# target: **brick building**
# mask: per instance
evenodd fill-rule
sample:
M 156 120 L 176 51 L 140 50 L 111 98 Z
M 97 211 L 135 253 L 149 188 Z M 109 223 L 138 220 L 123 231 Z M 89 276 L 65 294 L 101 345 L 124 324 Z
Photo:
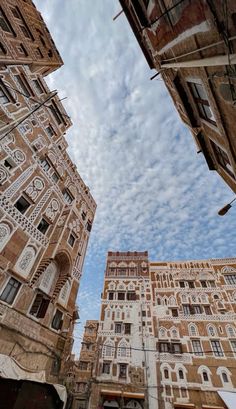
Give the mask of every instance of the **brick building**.
M 20 408 L 20 400 L 34 402 L 37 409 L 42 407 L 41 397 L 46 395 L 43 408 L 61 407 L 63 401 L 60 386 L 56 389 L 49 384 L 61 384 L 65 376 L 67 361 L 73 344 L 72 331 L 77 314 L 75 305 L 83 264 L 96 207 L 94 200 L 80 176 L 66 151 L 67 143 L 64 136 L 71 122 L 56 92 L 49 90 L 43 77 L 62 65 L 62 61 L 40 14 L 30 0 L 24 1 L 2 1 L 0 9 L 0 30 L 2 54 L 0 58 L 0 210 L 0 352 L 1 367 L 6 369 L 0 383 L 1 402 L 4 408 Z M 25 53 L 24 58 L 20 54 L 20 47 Z M 37 387 L 33 381 L 41 382 Z M 9 371 L 9 367 L 14 367 L 14 371 Z
M 236 192 L 236 145 L 234 135 L 236 88 L 235 64 L 236 58 L 235 50 L 236 30 L 236 4 L 234 0 L 223 1 L 219 0 L 178 0 L 120 0 L 121 5 L 151 69 L 156 69 L 163 79 L 181 118 L 190 130 L 196 143 L 198 152 L 202 152 L 210 170 L 216 170 L 233 191 Z
M 235 364 L 236 344 L 236 259 L 193 260 L 180 262 L 149 262 L 147 253 L 131 252 L 108 252 L 97 341 L 98 351 L 89 405 L 89 409 L 106 408 L 188 409 L 219 409 L 228 408 L 224 401 L 224 393 L 236 395 L 236 368 Z
M 90 394 L 91 384 L 91 379 L 93 375 L 93 371 L 96 360 L 97 354 L 96 344 L 98 325 L 98 320 L 87 320 L 84 329 L 83 339 L 81 343 L 81 348 L 79 360 L 76 360 L 74 363 L 72 373 L 74 376 L 74 381 L 73 400 L 72 409 L 85 409 L 88 407 L 88 403 Z

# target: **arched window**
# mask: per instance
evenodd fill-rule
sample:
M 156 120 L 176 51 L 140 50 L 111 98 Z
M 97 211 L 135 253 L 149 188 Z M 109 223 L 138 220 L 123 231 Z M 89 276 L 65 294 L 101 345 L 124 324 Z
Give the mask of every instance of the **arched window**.
M 232 338 L 235 337 L 235 330 L 232 326 L 228 325 L 226 328 L 227 333 L 228 337 Z
M 202 377 L 204 382 L 208 382 L 209 380 L 208 373 L 205 371 L 202 372 Z
M 117 308 L 115 312 L 116 319 L 121 319 L 121 310 Z
M 0 226 L 0 251 L 2 250 L 5 245 L 8 241 L 10 237 L 11 231 L 10 226 L 6 223 L 1 223 Z
M 184 374 L 182 369 L 180 369 L 178 373 L 179 375 L 179 379 L 183 380 L 184 378 Z
M 157 305 L 161 305 L 162 303 L 161 302 L 161 298 L 159 297 L 157 297 Z
M 114 342 L 112 340 L 109 340 L 105 341 L 105 342 L 103 346 L 102 352 L 102 356 L 106 358 L 113 358 L 114 356 L 115 347 L 114 349 Z
M 105 312 L 106 314 L 106 318 L 110 318 L 110 314 L 111 312 L 110 308 L 107 308 Z
M 169 371 L 166 367 L 164 370 L 164 377 L 165 379 L 169 379 Z
M 229 382 L 228 375 L 227 376 L 226 372 L 222 372 L 222 379 L 224 383 L 228 383 Z
M 209 325 L 207 328 L 208 334 L 210 337 L 213 337 L 217 335 L 217 333 L 216 329 L 213 325 Z
M 23 251 L 20 256 L 18 260 L 17 259 L 16 268 L 17 270 L 22 276 L 27 277 L 34 263 L 36 256 L 36 250 L 31 246 L 27 246 Z
M 178 332 L 176 328 L 171 328 L 170 332 L 171 336 L 171 338 L 178 338 Z
M 53 283 L 57 273 L 57 267 L 55 263 L 53 262 L 51 262 L 46 269 L 42 277 L 40 285 L 40 289 L 44 291 L 45 293 L 49 294 Z
M 161 327 L 159 330 L 159 337 L 162 338 L 167 338 L 167 333 L 166 329 Z
M 170 306 L 176 305 L 176 300 L 174 296 L 171 296 L 169 299 L 169 305 L 172 305 Z
M 67 302 L 69 295 L 70 287 L 70 283 L 67 281 L 62 288 L 60 292 L 60 294 L 59 299 L 65 303 Z
M 130 346 L 128 342 L 124 340 L 121 340 L 118 345 L 117 354 L 117 356 L 121 358 L 130 357 Z
M 189 324 L 189 335 L 193 337 L 198 336 L 198 330 L 196 325 L 194 324 Z
M 187 303 L 188 301 L 188 297 L 184 294 L 182 294 L 181 298 L 183 303 Z

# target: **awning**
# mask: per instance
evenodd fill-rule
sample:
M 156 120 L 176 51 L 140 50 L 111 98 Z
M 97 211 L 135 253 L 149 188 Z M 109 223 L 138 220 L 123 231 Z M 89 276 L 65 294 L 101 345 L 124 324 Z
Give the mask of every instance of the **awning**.
M 234 392 L 221 391 L 217 391 L 220 397 L 226 405 L 228 409 L 235 409 L 236 407 L 236 393 Z
M 140 399 L 144 399 L 145 397 L 144 393 L 134 392 L 130 392 L 118 390 L 108 390 L 102 389 L 101 392 L 102 395 L 111 396 L 121 396 L 129 398 Z
M 30 370 L 23 367 L 12 357 L 2 354 L 0 354 L 0 377 L 7 379 L 22 380 L 43 383 L 51 385 L 55 388 L 60 399 L 64 404 L 64 408 L 66 403 L 67 398 L 67 394 L 65 386 L 58 384 L 53 384 L 46 382 L 45 371 L 41 371 L 35 372 Z

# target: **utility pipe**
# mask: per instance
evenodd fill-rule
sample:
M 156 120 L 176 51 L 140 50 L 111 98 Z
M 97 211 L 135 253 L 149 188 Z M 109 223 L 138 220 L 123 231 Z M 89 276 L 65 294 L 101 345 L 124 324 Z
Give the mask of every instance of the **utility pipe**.
M 187 61 L 170 63 L 165 64 L 161 64 L 161 69 L 168 68 L 180 68 L 197 67 L 218 66 L 222 66 L 227 65 L 236 64 L 236 54 L 230 54 L 228 55 L 222 55 L 211 57 L 200 59 Z

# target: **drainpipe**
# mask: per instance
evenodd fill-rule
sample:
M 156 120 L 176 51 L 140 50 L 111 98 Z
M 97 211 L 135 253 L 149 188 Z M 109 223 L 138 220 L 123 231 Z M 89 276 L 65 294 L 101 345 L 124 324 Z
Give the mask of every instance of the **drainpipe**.
M 179 62 L 175 62 L 171 63 L 161 64 L 161 68 L 180 68 L 199 67 L 216 66 L 236 64 L 236 54 L 230 54 L 228 55 L 222 55 L 211 57 L 200 59 L 187 61 Z

